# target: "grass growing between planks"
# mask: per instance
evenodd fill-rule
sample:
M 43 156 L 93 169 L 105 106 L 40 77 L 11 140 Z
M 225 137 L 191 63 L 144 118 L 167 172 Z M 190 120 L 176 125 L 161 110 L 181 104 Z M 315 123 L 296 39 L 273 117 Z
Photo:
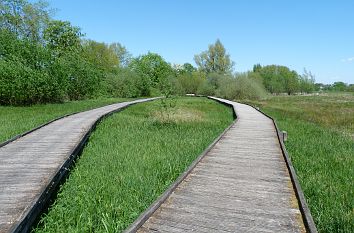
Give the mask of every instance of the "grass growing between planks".
M 36 232 L 60 232 L 64 230 L 68 232 L 118 232 L 123 230 L 127 227 L 161 194 L 166 190 L 169 186 L 192 162 L 233 120 L 232 110 L 213 101 L 203 98 L 177 98 L 173 108 L 162 108 L 160 100 L 136 105 L 113 115 L 103 121 L 92 135 L 88 144 L 67 181 L 61 188 L 57 199 L 47 215 L 42 218 Z
M 281 129 L 287 131 L 289 136 L 286 146 L 294 166 L 316 225 L 319 232 L 354 232 L 354 122 L 354 95 L 347 94 L 343 95 L 328 94 L 330 95 L 312 96 L 291 96 L 275 97 L 259 102 L 254 102 L 251 104 L 260 106 L 263 111 L 275 118 L 277 123 Z
M 130 99 L 114 98 L 107 98 L 103 99 L 96 99 L 77 101 L 72 101 L 59 104 L 49 104 L 35 105 L 28 107 L 20 107 L 4 106 L 0 106 L 0 143 L 5 141 L 19 134 L 23 133 L 49 121 L 64 115 L 76 112 L 88 110 L 99 107 L 119 102 L 127 101 Z

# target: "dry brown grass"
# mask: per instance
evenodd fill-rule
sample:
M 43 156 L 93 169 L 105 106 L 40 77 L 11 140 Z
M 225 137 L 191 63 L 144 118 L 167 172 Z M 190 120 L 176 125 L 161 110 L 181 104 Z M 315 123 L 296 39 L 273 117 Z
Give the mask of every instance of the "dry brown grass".
M 152 113 L 153 118 L 157 121 L 163 123 L 172 123 L 193 122 L 201 122 L 205 120 L 205 114 L 201 111 L 196 109 L 192 109 L 183 107 L 177 107 L 169 110 L 169 112 L 165 112 L 161 113 L 160 111 L 156 111 Z

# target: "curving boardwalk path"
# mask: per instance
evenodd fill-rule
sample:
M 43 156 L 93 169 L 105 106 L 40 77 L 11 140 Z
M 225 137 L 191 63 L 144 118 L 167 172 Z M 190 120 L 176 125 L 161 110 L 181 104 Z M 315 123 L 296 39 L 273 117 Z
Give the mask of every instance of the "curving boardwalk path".
M 99 118 L 107 114 L 118 110 L 133 104 L 153 100 L 154 98 L 149 99 L 142 99 L 129 102 L 118 103 L 72 115 L 56 121 L 10 143 L 0 148 L 0 232 L 6 232 L 18 230 L 23 231 L 27 231 L 26 222 L 34 220 L 29 217 L 33 211 L 39 211 L 33 207 L 41 205 L 42 197 L 47 195 L 44 193 L 52 190 L 45 190 L 55 180 L 66 170 L 67 162 L 71 158 L 78 146 L 89 131 Z M 21 223 L 25 225 L 20 227 Z
M 286 165 L 272 120 L 250 106 L 229 101 L 225 101 L 233 105 L 238 117 L 236 122 L 196 166 L 192 171 L 178 186 L 173 192 L 140 228 L 137 232 L 304 232 L 305 230 L 301 214 Z

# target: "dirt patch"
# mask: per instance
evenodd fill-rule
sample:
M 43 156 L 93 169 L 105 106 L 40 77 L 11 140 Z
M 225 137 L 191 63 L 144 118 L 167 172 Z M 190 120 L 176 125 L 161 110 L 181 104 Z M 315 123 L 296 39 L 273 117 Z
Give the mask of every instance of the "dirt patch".
M 174 123 L 183 122 L 200 122 L 204 121 L 204 113 L 198 110 L 186 108 L 180 108 L 176 109 L 172 109 L 164 112 L 156 111 L 153 114 L 153 118 L 158 121 L 163 122 L 176 122 Z

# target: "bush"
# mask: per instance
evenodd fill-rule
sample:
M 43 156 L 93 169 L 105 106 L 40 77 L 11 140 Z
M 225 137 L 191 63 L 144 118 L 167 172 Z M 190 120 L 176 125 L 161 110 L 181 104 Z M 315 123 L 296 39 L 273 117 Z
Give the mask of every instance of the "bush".
M 5 105 L 29 105 L 38 103 L 59 102 L 64 100 L 66 93 L 65 85 L 63 85 L 63 79 L 51 75 L 52 58 L 50 51 L 41 45 L 27 40 L 18 40 L 15 35 L 5 30 L 0 30 L 0 86 L 0 104 Z
M 35 70 L 25 65 L 21 61 L 13 59 L 8 61 L 4 60 L 0 60 L 0 105 L 27 105 L 39 103 L 54 102 L 63 101 L 64 93 L 60 85 L 55 78 L 51 77 L 47 72 L 40 70 Z
M 101 82 L 104 76 L 104 73 L 91 64 L 86 61 L 77 54 L 72 54 L 60 59 L 58 68 L 56 71 L 56 79 L 61 79 L 58 75 L 63 75 L 67 81 L 67 95 L 70 100 L 79 100 L 87 98 L 91 98 L 97 96 L 101 85 L 100 81 Z
M 213 95 L 220 96 L 224 96 L 226 95 L 222 94 L 223 90 L 220 89 L 220 87 L 224 82 L 228 82 L 232 79 L 229 79 L 233 77 L 228 75 L 215 73 L 211 73 L 207 75 L 206 79 L 204 79 L 198 89 L 198 94 L 203 95 L 209 95 L 207 96 Z
M 118 97 L 134 98 L 143 95 L 144 91 L 143 83 L 141 79 L 143 78 L 134 72 L 129 70 L 130 69 L 120 69 L 118 72 L 114 73 L 108 74 L 104 82 L 104 88 L 109 96 Z
M 235 95 L 233 99 L 263 99 L 263 98 L 267 97 L 267 92 L 261 81 L 260 77 L 256 77 L 259 75 L 251 72 L 250 73 L 246 73 L 236 76 L 235 83 Z
M 175 73 L 172 68 L 160 55 L 153 53 L 149 53 L 140 56 L 132 60 L 129 66 L 129 68 L 143 78 L 141 79 L 142 83 L 143 91 L 142 96 L 149 96 L 154 94 L 156 88 L 158 93 L 164 90 L 159 89 L 164 83 L 169 77 Z
M 186 94 L 191 93 L 196 94 L 205 80 L 206 79 L 204 74 L 199 72 L 194 71 L 196 72 L 187 73 L 183 73 L 177 76 L 176 83 L 177 84 L 175 84 L 178 90 L 181 94 Z
M 236 77 L 226 76 L 220 79 L 218 83 L 219 87 L 216 91 L 216 95 L 228 99 L 232 100 L 255 99 L 261 99 L 266 97 L 267 93 L 262 83 L 261 79 L 257 73 L 250 72 L 248 73 L 244 73 L 236 75 Z

